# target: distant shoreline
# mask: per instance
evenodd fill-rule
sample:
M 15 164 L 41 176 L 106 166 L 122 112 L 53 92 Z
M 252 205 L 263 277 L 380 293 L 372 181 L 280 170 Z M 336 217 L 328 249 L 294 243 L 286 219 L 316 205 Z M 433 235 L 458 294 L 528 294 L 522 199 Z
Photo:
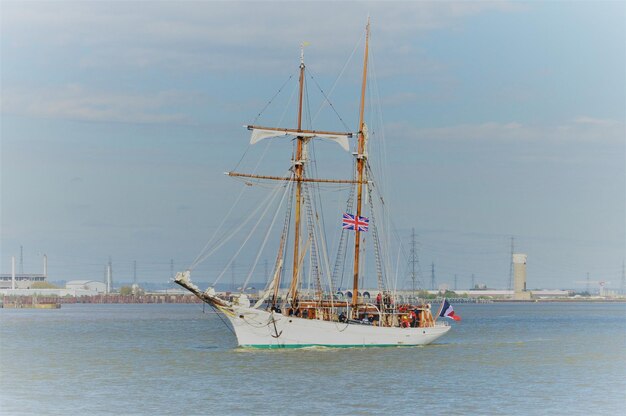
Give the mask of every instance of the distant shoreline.
M 538 299 L 522 300 L 500 299 L 492 299 L 491 301 L 494 303 L 626 303 L 626 298 L 604 299 L 591 299 L 579 298 L 573 299 L 563 298 L 559 299 L 557 298 L 555 299 Z
M 34 305 L 57 304 L 199 304 L 203 301 L 191 294 L 160 294 L 126 295 L 113 294 L 70 297 L 40 296 L 6 296 L 2 297 L 2 304 L 6 307 L 15 308 L 15 305 Z M 476 301 L 471 303 L 527 303 L 626 303 L 626 298 L 603 299 L 597 298 L 542 298 L 540 299 L 521 300 L 503 299 L 476 299 Z M 436 302 L 440 301 L 435 299 L 427 301 Z M 454 302 L 453 298 L 450 302 Z

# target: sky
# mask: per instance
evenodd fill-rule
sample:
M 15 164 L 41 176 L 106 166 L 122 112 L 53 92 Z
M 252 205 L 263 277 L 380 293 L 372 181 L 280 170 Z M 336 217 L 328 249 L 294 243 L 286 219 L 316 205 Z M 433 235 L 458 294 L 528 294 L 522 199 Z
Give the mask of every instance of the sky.
M 288 167 L 291 147 L 275 143 L 251 146 L 244 124 L 259 122 L 292 126 L 296 121 L 292 97 L 302 42 L 306 41 L 305 58 L 311 79 L 307 81 L 312 129 L 357 131 L 364 25 L 371 16 L 371 67 L 367 111 L 382 140 L 370 145 L 380 151 L 384 189 L 396 232 L 408 252 L 411 230 L 415 228 L 422 284 L 429 285 L 433 263 L 437 283 L 469 289 L 471 279 L 497 289 L 508 285 L 512 236 L 516 251 L 528 254 L 528 288 L 584 288 L 586 279 L 619 289 L 626 250 L 626 3 L 622 2 L 155 2 L 0 2 L 0 176 L 0 272 L 10 273 L 10 258 L 23 252 L 23 271 L 40 273 L 43 253 L 49 257 L 49 280 L 101 279 L 110 256 L 116 281 L 131 281 L 136 260 L 139 281 L 167 283 L 172 259 L 177 271 L 189 266 L 226 216 L 234 229 L 267 190 L 251 189 L 242 210 L 227 215 L 244 185 L 224 176 L 223 171 L 256 169 L 254 154 L 266 154 L 258 173 L 278 174 Z M 331 144 L 315 147 L 325 177 L 341 177 L 352 160 Z M 207 261 L 199 279 L 208 281 L 223 270 L 236 247 L 233 242 Z M 246 277 L 253 255 L 248 252 L 231 270 L 239 282 Z M 336 227 L 331 213 L 325 219 L 331 236 Z M 322 105 L 321 92 L 330 97 L 334 109 Z M 335 215 L 341 217 L 340 197 L 336 197 Z M 282 85 L 281 93 L 263 110 Z

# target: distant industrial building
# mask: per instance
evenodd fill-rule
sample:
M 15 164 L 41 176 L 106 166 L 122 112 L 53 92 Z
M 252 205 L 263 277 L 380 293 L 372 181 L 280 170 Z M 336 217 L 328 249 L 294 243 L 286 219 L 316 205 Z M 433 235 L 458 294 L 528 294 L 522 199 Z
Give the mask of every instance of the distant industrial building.
M 47 256 L 43 255 L 43 274 L 19 273 L 15 273 L 15 257 L 12 257 L 12 272 L 9 274 L 0 274 L 0 295 L 31 296 L 35 295 L 44 296 L 89 296 L 107 293 L 107 284 L 91 280 L 78 280 L 67 282 L 65 289 L 53 289 L 48 285 L 35 285 L 38 283 L 47 283 L 48 272 L 47 261 Z
M 474 290 L 459 290 L 453 291 L 459 295 L 466 295 L 472 298 L 480 297 L 484 298 L 505 299 L 515 299 L 515 291 L 511 290 L 485 289 L 476 289 Z M 570 290 L 550 289 L 539 289 L 523 292 L 522 291 L 522 296 L 527 296 L 518 300 L 527 300 L 539 298 L 566 298 L 574 295 L 574 291 Z
M 46 282 L 46 276 L 42 274 L 33 274 L 25 273 L 23 274 L 15 274 L 15 279 L 13 282 L 12 274 L 0 274 L 0 289 L 28 289 L 32 288 L 33 284 L 37 282 Z
M 104 294 L 106 293 L 106 284 L 102 282 L 87 280 L 78 280 L 74 281 L 66 282 L 66 287 L 61 289 L 25 288 L 6 289 L 0 288 L 0 295 L 9 296 L 7 295 L 22 296 L 57 296 L 61 297 L 70 296 L 76 297 L 83 296 L 94 296 Z
M 31 289 L 35 283 L 40 282 L 42 283 L 46 281 L 47 277 L 47 256 L 43 255 L 43 274 L 21 273 L 15 273 L 15 257 L 12 258 L 12 273 L 8 274 L 0 274 L 0 289 Z
M 107 285 L 102 282 L 90 280 L 74 280 L 66 283 L 65 289 L 75 291 L 84 291 L 95 292 L 95 294 L 102 294 L 107 292 Z

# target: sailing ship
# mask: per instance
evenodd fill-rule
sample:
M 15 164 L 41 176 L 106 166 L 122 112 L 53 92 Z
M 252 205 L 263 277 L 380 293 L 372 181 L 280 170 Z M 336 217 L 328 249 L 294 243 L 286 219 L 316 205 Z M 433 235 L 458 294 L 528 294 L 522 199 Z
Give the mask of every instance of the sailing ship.
M 287 199 L 286 212 L 273 271 L 260 298 L 253 305 L 245 290 L 245 284 L 240 293 L 234 296 L 219 296 L 213 287 L 201 291 L 190 279 L 191 268 L 176 274 L 175 282 L 193 293 L 230 321 L 240 347 L 285 348 L 316 346 L 338 347 L 385 346 L 412 346 L 429 344 L 448 332 L 451 326 L 434 318 L 429 305 L 402 302 L 394 295 L 385 276 L 384 256 L 380 254 L 383 244 L 379 235 L 380 228 L 375 221 L 376 210 L 373 202 L 376 191 L 374 177 L 368 162 L 368 131 L 364 116 L 368 70 L 370 28 L 369 19 L 366 26 L 358 128 L 358 133 L 303 129 L 303 103 L 305 76 L 304 50 L 302 46 L 299 66 L 297 126 L 293 128 L 280 128 L 251 125 L 245 126 L 251 133 L 250 143 L 254 144 L 268 138 L 290 136 L 294 147 L 292 159 L 288 174 L 281 176 L 259 175 L 250 173 L 226 172 L 229 176 L 252 180 L 278 182 L 283 193 L 281 204 Z M 351 190 L 347 208 L 355 214 L 344 213 L 341 236 L 338 246 L 337 261 L 346 259 L 348 250 L 353 254 L 351 291 L 344 297 L 338 292 L 325 250 L 324 229 L 313 201 L 314 187 L 322 184 L 341 184 Z M 313 178 L 308 175 L 310 160 L 308 148 L 312 140 L 321 139 L 330 140 L 349 150 L 350 138 L 357 140 L 354 145 L 353 174 L 352 179 L 333 179 Z M 360 286 L 363 282 L 362 254 L 368 230 L 375 253 L 378 290 L 375 302 L 365 295 Z M 303 290 L 303 261 L 307 254 L 309 258 L 310 272 L 313 276 L 314 290 Z M 291 263 L 291 281 L 286 281 L 287 263 Z

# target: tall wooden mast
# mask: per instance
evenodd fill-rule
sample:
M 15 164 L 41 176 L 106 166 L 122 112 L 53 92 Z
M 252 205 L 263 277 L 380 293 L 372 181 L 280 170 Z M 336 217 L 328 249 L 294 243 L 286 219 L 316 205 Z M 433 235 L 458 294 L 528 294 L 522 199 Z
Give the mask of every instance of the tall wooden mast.
M 295 220 L 293 260 L 293 271 L 290 292 L 292 299 L 292 305 L 297 304 L 297 294 L 299 270 L 299 259 L 301 211 L 302 200 L 301 191 L 304 172 L 303 147 L 305 138 L 301 136 L 297 136 L 296 152 L 294 162 L 294 179 L 296 182 Z M 300 75 L 299 78 L 299 102 L 297 122 L 297 130 L 301 132 L 302 128 L 303 93 L 304 87 L 304 72 L 305 68 L 304 59 L 304 44 L 302 44 L 301 49 Z
M 370 30 L 370 23 L 368 18 L 366 29 L 365 49 L 360 105 L 358 144 L 358 148 L 356 164 L 357 172 L 357 204 L 356 217 L 357 223 L 362 211 L 362 192 L 364 172 L 365 157 L 364 116 L 365 98 L 367 77 L 368 49 Z M 358 298 L 359 276 L 360 242 L 360 232 L 357 224 L 355 228 L 354 270 L 353 279 L 353 288 L 352 307 L 355 315 L 357 314 Z

